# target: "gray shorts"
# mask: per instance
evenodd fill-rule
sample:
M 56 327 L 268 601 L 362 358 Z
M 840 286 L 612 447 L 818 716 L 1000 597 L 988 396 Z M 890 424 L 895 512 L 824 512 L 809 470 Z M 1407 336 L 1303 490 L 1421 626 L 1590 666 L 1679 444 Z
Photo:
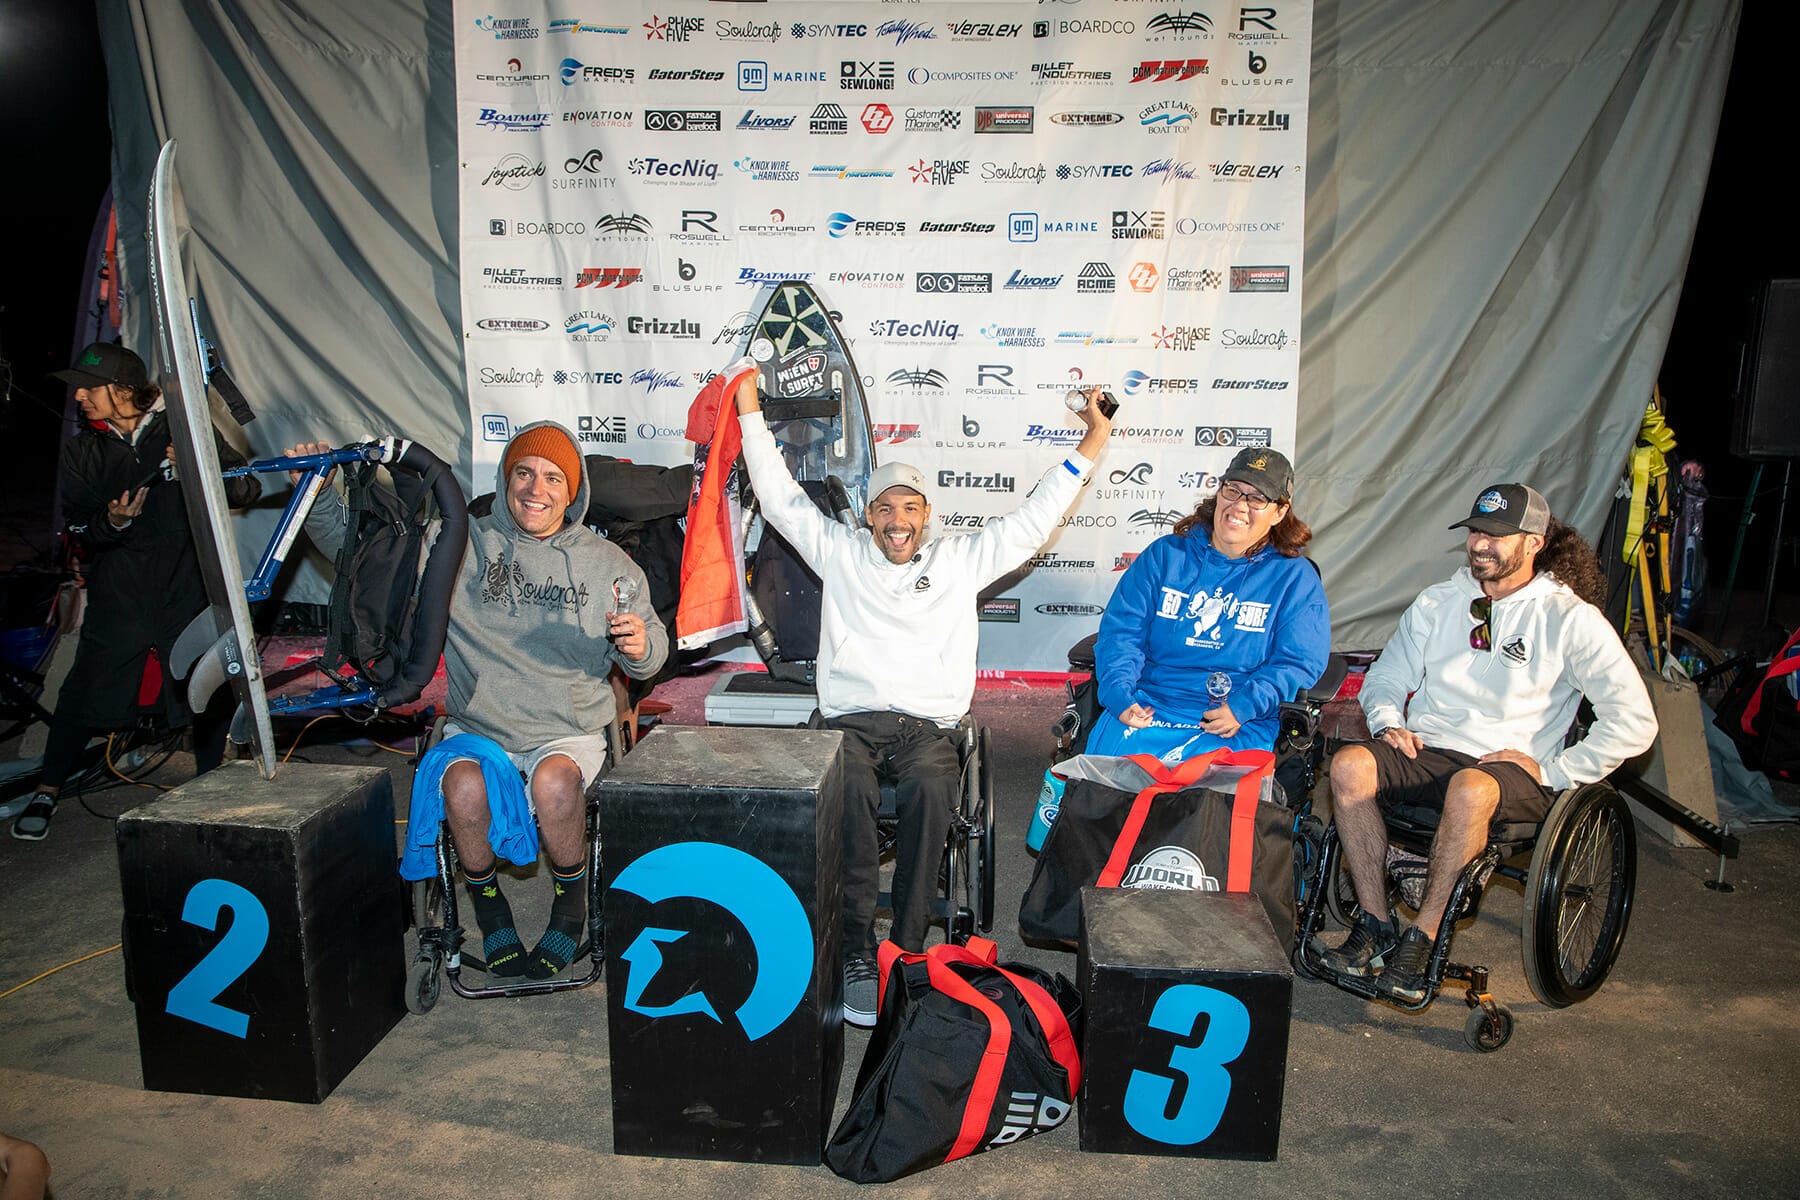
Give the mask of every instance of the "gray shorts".
M 574 735 L 557 739 L 525 752 L 514 752 L 503 747 L 509 759 L 526 779 L 527 797 L 535 817 L 535 806 L 530 785 L 538 766 L 551 756 L 560 755 L 572 760 L 580 771 L 584 791 L 592 784 L 607 762 L 607 744 L 605 734 L 599 733 Z M 443 731 L 444 738 L 467 732 L 452 719 L 446 721 Z

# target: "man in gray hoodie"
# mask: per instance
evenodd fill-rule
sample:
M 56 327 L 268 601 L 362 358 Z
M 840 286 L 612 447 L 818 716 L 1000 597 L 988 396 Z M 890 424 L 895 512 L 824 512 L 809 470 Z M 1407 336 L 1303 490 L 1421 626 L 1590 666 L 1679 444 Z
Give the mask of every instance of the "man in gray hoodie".
M 468 548 L 452 596 L 445 652 L 449 714 L 445 734 L 472 733 L 493 740 L 528 779 L 528 794 L 553 871 L 553 901 L 549 927 L 528 955 L 498 881 L 496 855 L 489 840 L 490 804 L 481 766 L 473 759 L 458 759 L 443 776 L 444 811 L 467 881 L 490 974 L 546 979 L 563 970 L 574 956 L 586 916 L 585 790 L 606 762 L 605 728 L 617 716 L 608 674 L 615 663 L 633 679 L 654 676 L 668 655 L 667 631 L 654 613 L 642 571 L 624 552 L 579 523 L 590 502 L 586 465 L 572 434 L 547 420 L 519 428 L 503 453 L 492 511 L 470 519 Z M 344 526 L 343 506 L 316 505 L 308 532 L 329 552 Z M 629 604 L 615 604 L 613 583 L 631 580 Z

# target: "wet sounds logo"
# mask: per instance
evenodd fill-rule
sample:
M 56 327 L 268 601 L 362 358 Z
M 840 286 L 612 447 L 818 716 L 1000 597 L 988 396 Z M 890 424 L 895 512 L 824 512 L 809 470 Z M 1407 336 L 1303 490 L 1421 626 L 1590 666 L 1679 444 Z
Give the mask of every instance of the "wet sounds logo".
M 1206 873 L 1203 863 L 1194 853 L 1180 846 L 1164 845 L 1153 850 L 1129 868 L 1120 881 L 1121 887 L 1157 890 L 1177 890 L 1217 892 L 1221 890 L 1219 881 Z

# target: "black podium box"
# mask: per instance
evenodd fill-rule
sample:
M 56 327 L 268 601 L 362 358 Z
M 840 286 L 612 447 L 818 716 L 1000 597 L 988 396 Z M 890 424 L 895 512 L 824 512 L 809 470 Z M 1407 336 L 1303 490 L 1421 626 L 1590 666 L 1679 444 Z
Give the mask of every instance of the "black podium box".
M 403 893 L 397 871 L 391 779 L 382 768 L 292 764 L 266 782 L 248 761 L 233 761 L 119 818 L 116 826 L 124 906 L 123 939 L 128 991 L 136 1009 L 144 1084 L 146 1089 L 311 1102 L 321 1102 L 404 1015 Z
M 1162 890 L 1084 888 L 1078 975 L 1085 1015 L 1079 1146 L 1092 1151 L 1272 1160 L 1278 1149 L 1292 994 L 1292 972 L 1260 901 L 1249 895 Z
M 607 890 L 604 915 L 615 1151 L 619 1153 L 796 1164 L 820 1163 L 839 1084 L 843 1055 L 841 956 L 841 735 L 832 731 L 666 727 L 657 729 L 596 784 Z

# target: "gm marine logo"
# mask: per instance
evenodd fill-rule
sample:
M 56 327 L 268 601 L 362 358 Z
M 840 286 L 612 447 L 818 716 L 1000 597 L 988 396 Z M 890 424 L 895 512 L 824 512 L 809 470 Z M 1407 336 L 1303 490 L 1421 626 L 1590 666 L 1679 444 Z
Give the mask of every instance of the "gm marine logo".
M 696 899 L 721 907 L 748 933 L 757 971 L 747 997 L 731 1014 L 747 1039 L 754 1042 L 778 1029 L 797 1009 L 811 980 L 814 949 L 811 925 L 795 891 L 766 863 L 740 850 L 710 842 L 679 842 L 652 850 L 623 868 L 612 887 L 655 905 L 671 899 Z M 725 1025 L 714 1002 L 702 987 L 662 1004 L 646 1004 L 645 994 L 664 964 L 663 947 L 686 937 L 690 931 L 645 925 L 619 957 L 627 966 L 623 1008 L 651 1019 L 698 1014 Z

